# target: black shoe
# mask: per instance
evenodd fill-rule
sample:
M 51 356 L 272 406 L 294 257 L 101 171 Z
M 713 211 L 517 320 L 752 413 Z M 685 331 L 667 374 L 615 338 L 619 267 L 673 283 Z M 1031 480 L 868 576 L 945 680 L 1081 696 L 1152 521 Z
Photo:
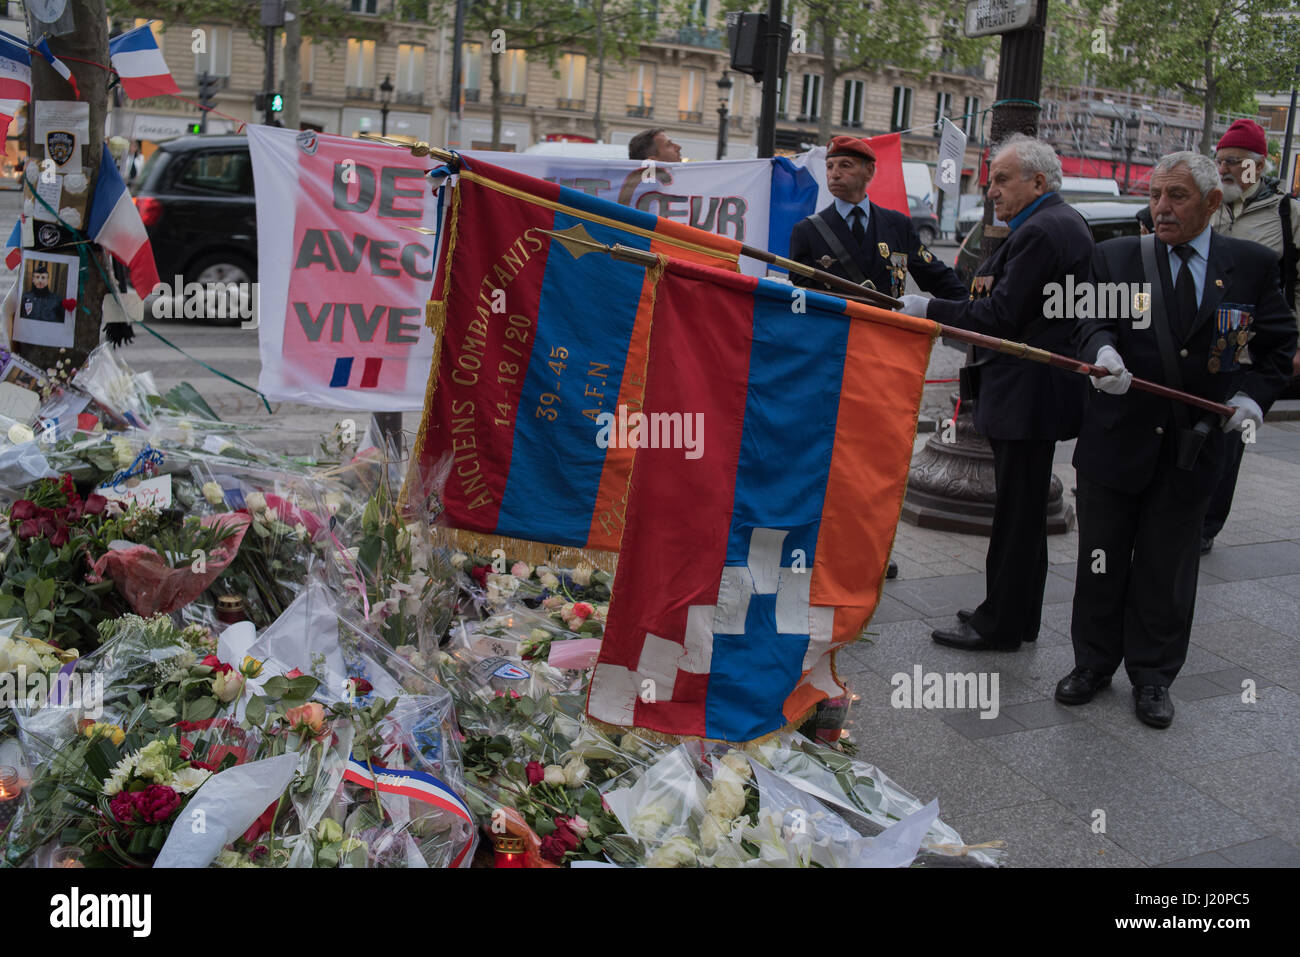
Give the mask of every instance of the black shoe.
M 1171 725 L 1175 710 L 1167 687 L 1153 685 L 1134 686 L 1133 691 L 1136 702 L 1136 714 L 1140 721 L 1149 726 L 1161 729 L 1167 728 Z
M 888 565 L 886 577 L 888 579 L 894 579 L 898 577 L 898 567 L 896 563 L 891 560 Z
M 1200 545 L 1200 554 L 1203 555 L 1207 554 L 1212 550 L 1214 542 L 1214 536 L 1202 537 Z
M 1073 671 L 1058 683 L 1055 690 L 1055 700 L 1068 705 L 1078 705 L 1090 702 L 1097 692 L 1109 686 L 1111 682 L 1111 676 L 1101 676 L 1090 669 L 1077 667 Z
M 967 623 L 962 622 L 956 630 L 938 629 L 932 632 L 932 638 L 936 643 L 961 650 L 974 651 L 990 650 L 999 651 L 1016 651 L 1019 647 L 1019 641 L 1013 645 L 1003 645 L 991 643 Z
M 956 614 L 956 616 L 960 622 L 965 623 L 970 621 L 976 612 L 972 609 L 959 609 Z

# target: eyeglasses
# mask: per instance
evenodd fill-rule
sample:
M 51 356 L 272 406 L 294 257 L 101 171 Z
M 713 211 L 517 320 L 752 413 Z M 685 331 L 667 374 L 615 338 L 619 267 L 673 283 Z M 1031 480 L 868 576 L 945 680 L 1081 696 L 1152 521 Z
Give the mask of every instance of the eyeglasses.
M 1245 157 L 1240 158 L 1216 158 L 1214 161 L 1217 167 L 1223 167 L 1234 168 L 1242 166 L 1245 162 L 1254 162 L 1253 158 Z

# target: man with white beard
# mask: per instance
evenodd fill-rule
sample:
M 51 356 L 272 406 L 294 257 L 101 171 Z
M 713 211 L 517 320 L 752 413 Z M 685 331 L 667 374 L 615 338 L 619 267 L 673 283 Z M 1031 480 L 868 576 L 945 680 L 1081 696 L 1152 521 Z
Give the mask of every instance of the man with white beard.
M 1296 311 L 1295 292 L 1300 266 L 1300 204 L 1286 195 L 1276 179 L 1264 176 L 1267 149 L 1266 132 L 1250 119 L 1239 119 L 1232 124 L 1217 145 L 1215 156 L 1224 200 L 1211 222 L 1213 230 L 1221 235 L 1257 242 L 1270 248 L 1279 260 L 1284 297 L 1291 308 Z M 1245 443 L 1234 443 L 1224 466 L 1224 471 L 1207 511 L 1202 531 L 1201 554 L 1210 551 L 1230 512 Z M 1293 360 L 1292 377 L 1300 376 L 1300 358 L 1300 354 Z

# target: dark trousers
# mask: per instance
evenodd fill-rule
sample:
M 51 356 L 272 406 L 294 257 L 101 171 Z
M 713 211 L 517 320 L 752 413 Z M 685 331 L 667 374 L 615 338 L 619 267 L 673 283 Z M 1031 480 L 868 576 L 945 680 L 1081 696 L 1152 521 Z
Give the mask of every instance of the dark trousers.
M 1051 440 L 991 440 L 996 480 L 995 508 L 986 563 L 986 596 L 969 623 L 988 642 L 998 645 L 1015 646 L 1024 641 L 1034 641 L 1038 635 L 1048 563 L 1046 539 L 1046 510 L 1050 489 L 1055 442 Z
M 1239 441 L 1239 435 L 1235 435 L 1231 437 L 1238 440 L 1228 443 L 1227 452 L 1222 475 L 1209 503 L 1202 531 L 1202 538 L 1215 538 L 1222 529 L 1229 515 L 1235 491 L 1235 487 L 1246 443 Z
M 1137 494 L 1125 493 L 1099 485 L 1080 474 L 1077 483 L 1079 547 L 1071 630 L 1076 665 L 1104 676 L 1114 674 L 1122 660 L 1132 684 L 1170 686 L 1185 662 L 1193 619 L 1199 563 L 1199 538 L 1210 494 L 1190 496 L 1185 483 L 1174 483 L 1176 467 L 1162 462 L 1149 486 Z

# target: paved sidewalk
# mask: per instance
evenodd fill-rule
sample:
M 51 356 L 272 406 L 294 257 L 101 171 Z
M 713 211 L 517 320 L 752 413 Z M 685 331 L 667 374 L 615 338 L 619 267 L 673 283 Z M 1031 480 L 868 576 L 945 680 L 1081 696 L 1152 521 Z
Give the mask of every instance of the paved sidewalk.
M 1243 462 L 1232 513 L 1212 552 L 1203 558 L 1189 659 L 1171 690 L 1178 711 L 1172 727 L 1161 732 L 1138 723 L 1122 667 L 1111 687 L 1085 707 L 1063 707 L 1051 699 L 1055 684 L 1074 667 L 1069 632 L 1077 542 L 1075 532 L 1049 537 L 1049 570 L 1040 638 L 1016 653 L 968 653 L 935 645 L 929 636 L 933 627 L 955 624 L 954 612 L 983 600 L 986 538 L 917 528 L 900 522 L 894 552 L 901 576 L 886 584 L 882 605 L 867 629 L 872 643 L 861 642 L 839 656 L 839 673 L 857 696 L 848 724 L 860 754 L 924 801 L 938 796 L 942 815 L 970 843 L 1004 839 L 1010 866 L 1300 866 L 1300 422 L 1267 423 Z M 997 672 L 1001 711 L 995 719 L 981 719 L 977 711 L 893 709 L 891 676 L 921 672 Z M 1056 469 L 1071 504 L 1073 442 L 1058 446 Z M 1245 681 L 1254 682 L 1256 701 L 1243 702 Z

